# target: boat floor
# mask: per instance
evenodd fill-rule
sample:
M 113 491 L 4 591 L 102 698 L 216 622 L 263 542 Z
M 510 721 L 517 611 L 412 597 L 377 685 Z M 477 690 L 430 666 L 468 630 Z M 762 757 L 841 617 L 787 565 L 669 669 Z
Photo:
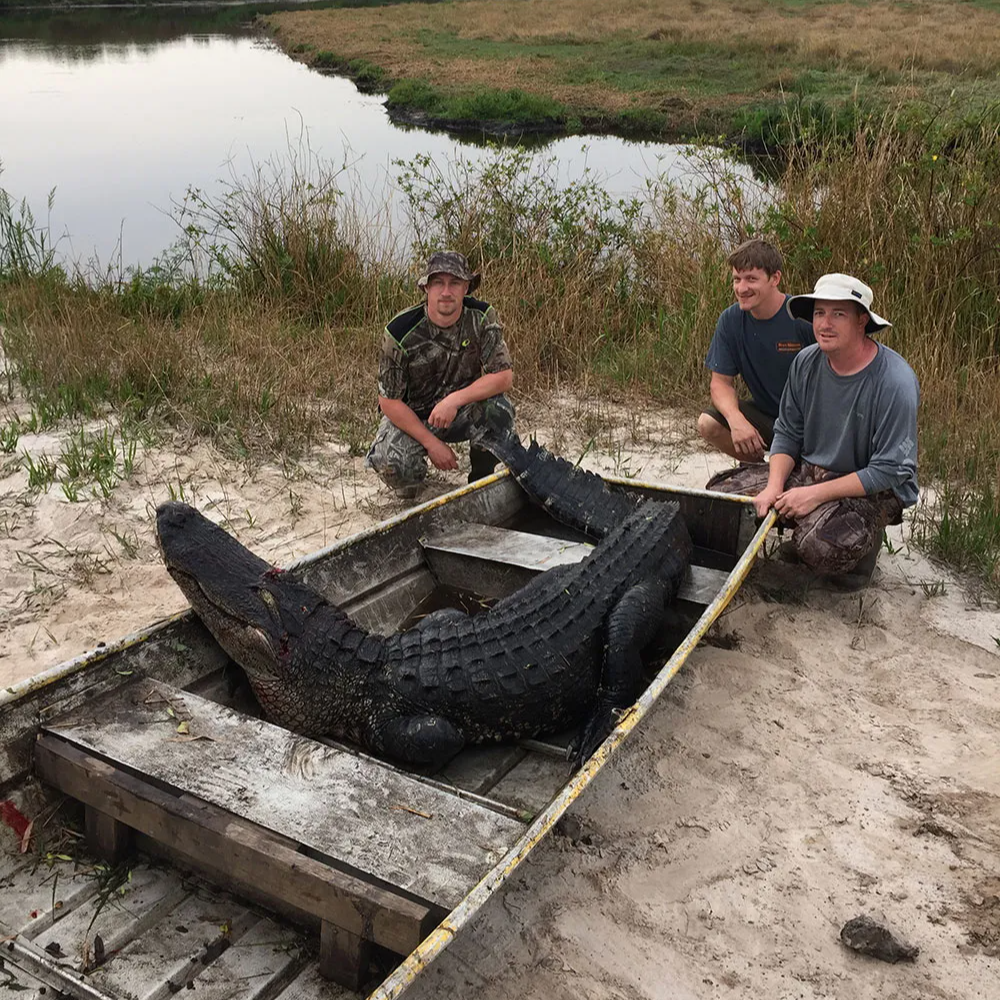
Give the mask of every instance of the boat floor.
M 314 934 L 299 926 L 267 914 L 179 868 L 138 855 L 130 866 L 109 867 L 81 853 L 75 860 L 45 859 L 9 851 L 0 854 L 0 921 L 7 943 L 0 955 L 0 995 L 30 1000 L 50 1000 L 61 995 L 99 1000 L 103 996 L 159 1000 L 190 988 L 203 1000 L 356 1000 L 357 994 L 321 977 Z

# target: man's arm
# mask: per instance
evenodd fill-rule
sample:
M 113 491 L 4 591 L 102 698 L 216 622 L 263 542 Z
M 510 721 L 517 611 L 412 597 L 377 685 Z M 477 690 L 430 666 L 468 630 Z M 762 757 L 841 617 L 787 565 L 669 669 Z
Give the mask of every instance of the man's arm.
M 760 460 L 767 446 L 757 429 L 749 422 L 739 409 L 739 401 L 735 386 L 735 377 L 713 371 L 710 383 L 710 396 L 712 404 L 726 420 L 729 426 L 734 449 L 740 457 L 749 460 Z
M 764 517 L 772 506 L 776 506 L 776 501 L 784 490 L 784 486 L 794 467 L 796 460 L 792 456 L 781 453 L 777 454 L 772 453 L 769 460 L 769 476 L 767 485 L 754 499 L 754 504 L 759 517 Z
M 431 426 L 443 429 L 449 427 L 454 420 L 458 409 L 462 406 L 488 398 L 509 391 L 513 383 L 513 371 L 509 368 L 498 372 L 484 374 L 464 388 L 455 391 L 446 396 L 435 405 L 428 418 L 428 422 Z
M 446 443 L 439 440 L 425 425 L 408 404 L 399 399 L 388 398 L 380 395 L 378 400 L 381 411 L 394 425 L 424 447 L 433 465 L 440 470 L 457 469 L 457 458 L 454 452 Z
M 860 497 L 866 495 L 865 487 L 855 471 L 836 478 L 809 486 L 793 488 L 779 493 L 773 502 L 775 510 L 784 517 L 801 517 L 811 512 L 822 503 L 849 497 Z

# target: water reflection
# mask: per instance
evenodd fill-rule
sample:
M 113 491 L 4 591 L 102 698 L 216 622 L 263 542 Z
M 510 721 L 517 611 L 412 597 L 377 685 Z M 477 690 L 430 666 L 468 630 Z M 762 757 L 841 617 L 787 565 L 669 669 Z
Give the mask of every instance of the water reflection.
M 219 179 L 247 173 L 254 164 L 282 154 L 302 136 L 314 154 L 337 161 L 353 160 L 356 175 L 372 206 L 385 207 L 395 159 L 409 160 L 421 152 L 443 161 L 461 156 L 474 161 L 485 151 L 443 134 L 394 127 L 387 119 L 381 97 L 360 94 L 348 80 L 320 75 L 293 61 L 267 42 L 235 27 L 224 34 L 194 34 L 183 14 L 131 19 L 114 13 L 119 22 L 113 31 L 84 18 L 90 32 L 74 33 L 61 15 L 21 24 L 22 38 L 14 38 L 10 23 L 0 41 L 0 185 L 16 198 L 25 197 L 42 220 L 49 191 L 57 190 L 49 221 L 53 237 L 63 236 L 59 249 L 71 261 L 110 263 L 120 254 L 123 264 L 149 263 L 179 236 L 169 211 L 190 185 L 207 192 L 219 191 Z M 627 142 L 611 137 L 561 139 L 548 146 L 566 180 L 580 176 L 586 166 L 606 177 L 606 187 L 617 196 L 640 191 L 645 179 L 662 171 L 677 177 L 689 169 L 679 146 Z

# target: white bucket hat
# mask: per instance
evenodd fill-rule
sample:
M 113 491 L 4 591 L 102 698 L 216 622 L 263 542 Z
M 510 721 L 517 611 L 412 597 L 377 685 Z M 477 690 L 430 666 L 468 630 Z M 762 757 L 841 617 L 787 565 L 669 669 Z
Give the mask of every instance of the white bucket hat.
M 792 296 L 787 300 L 786 308 L 790 316 L 812 321 L 814 300 L 825 300 L 834 301 L 843 300 L 856 302 L 868 313 L 869 319 L 865 329 L 865 333 L 872 334 L 893 324 L 878 315 L 871 308 L 873 292 L 869 286 L 853 276 L 840 273 L 830 273 L 822 276 L 817 280 L 812 293 Z

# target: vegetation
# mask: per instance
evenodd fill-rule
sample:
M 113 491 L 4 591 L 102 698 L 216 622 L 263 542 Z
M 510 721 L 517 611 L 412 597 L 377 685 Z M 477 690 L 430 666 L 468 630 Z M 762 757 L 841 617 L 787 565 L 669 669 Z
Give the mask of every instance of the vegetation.
M 624 7 L 599 0 L 469 0 L 462 2 L 393 5 L 374 11 L 302 10 L 269 15 L 264 21 L 287 50 L 316 65 L 319 53 L 343 70 L 356 61 L 367 68 L 368 85 L 384 87 L 398 116 L 415 112 L 451 125 L 491 121 L 511 104 L 510 121 L 555 129 L 624 131 L 649 135 L 725 135 L 771 146 L 791 138 L 783 124 L 791 116 L 811 124 L 810 135 L 850 135 L 869 112 L 908 104 L 908 113 L 895 119 L 899 125 L 975 131 L 978 121 L 1000 119 L 1000 0 L 892 0 L 848 3 L 828 0 L 750 0 L 735 7 L 729 0 L 638 0 Z
M 1000 132 L 986 127 L 947 144 L 900 129 L 891 117 L 860 122 L 854 143 L 830 142 L 793 155 L 773 185 L 753 191 L 717 150 L 700 150 L 701 188 L 693 198 L 663 180 L 621 202 L 610 198 L 596 177 L 562 188 L 546 156 L 499 147 L 480 167 L 420 158 L 397 168 L 417 241 L 413 259 L 442 244 L 463 249 L 484 272 L 483 292 L 497 307 L 510 335 L 521 398 L 542 399 L 556 387 L 691 408 L 705 395 L 704 356 L 717 314 L 730 302 L 725 256 L 733 244 L 753 232 L 778 242 L 786 257 L 786 288 L 805 289 L 824 271 L 846 269 L 874 285 L 878 310 L 895 323 L 884 339 L 911 361 L 921 380 L 921 481 L 934 491 L 917 524 L 922 542 L 960 566 L 975 568 L 1000 589 L 1000 179 Z M 402 253 L 375 238 L 346 188 L 350 173 L 297 156 L 288 164 L 267 167 L 213 199 L 192 190 L 180 212 L 186 238 L 149 270 L 87 277 L 60 267 L 47 236 L 24 207 L 6 200 L 0 208 L 0 319 L 10 395 L 15 377 L 27 393 L 37 425 L 76 415 L 92 419 L 112 409 L 119 427 L 73 440 L 73 452 L 32 473 L 39 489 L 59 480 L 67 493 L 104 488 L 128 464 L 136 425 L 154 414 L 250 452 L 292 452 L 322 431 L 363 449 L 374 427 L 378 332 L 389 316 L 418 297 Z M 0 435 L 4 451 L 15 455 L 22 429 L 9 422 Z

